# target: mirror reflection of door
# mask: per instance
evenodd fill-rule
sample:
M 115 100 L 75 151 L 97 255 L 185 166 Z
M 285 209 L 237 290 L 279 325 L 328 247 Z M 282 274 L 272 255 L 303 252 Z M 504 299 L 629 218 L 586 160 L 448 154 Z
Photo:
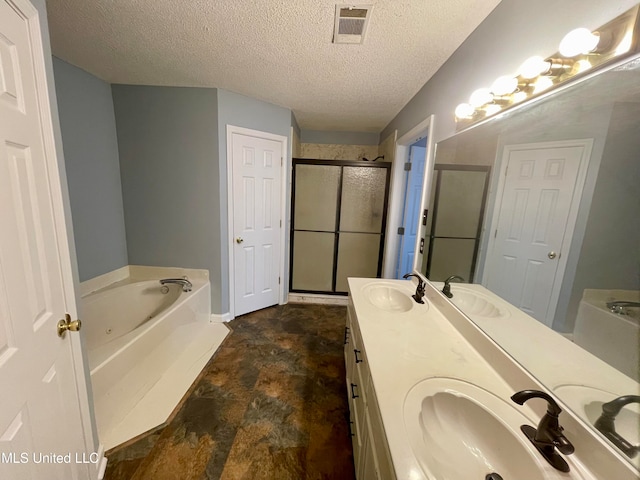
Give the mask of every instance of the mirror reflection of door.
M 469 282 L 473 282 L 476 262 L 482 229 L 482 223 L 488 187 L 490 166 L 435 164 L 429 211 L 432 215 L 427 225 L 428 236 L 425 240 L 425 252 L 422 269 L 426 277 L 433 281 L 443 281 L 451 275 L 459 275 Z
M 418 225 L 415 219 L 419 218 L 423 186 L 424 173 L 426 156 L 426 138 L 411 145 L 409 155 L 409 160 L 405 165 L 405 191 L 403 207 L 402 222 L 402 231 L 398 254 L 396 278 L 400 279 L 405 274 L 413 271 L 413 265 L 415 254 L 416 240 L 418 229 Z
M 578 180 L 581 166 L 587 163 L 590 141 L 556 142 L 519 147 L 506 147 L 503 156 L 506 167 L 501 199 L 494 215 L 493 246 L 488 252 L 485 281 L 488 288 L 529 315 L 550 326 L 553 321 L 557 299 L 552 299 L 554 286 L 561 283 L 566 263 L 562 257 L 568 247 L 577 213 L 577 203 L 583 186 Z

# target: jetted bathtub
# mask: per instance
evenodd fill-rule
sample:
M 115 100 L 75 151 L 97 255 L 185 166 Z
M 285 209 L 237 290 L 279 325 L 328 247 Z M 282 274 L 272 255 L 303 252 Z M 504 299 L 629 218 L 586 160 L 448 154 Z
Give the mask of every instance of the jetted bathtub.
M 138 403 L 171 368 L 175 368 L 174 362 L 193 346 L 193 342 L 205 335 L 204 331 L 210 324 L 210 285 L 206 275 L 188 276 L 193 286 L 191 292 L 183 292 L 181 285 L 169 284 L 163 287 L 159 282 L 160 278 L 181 277 L 174 272 L 169 271 L 155 279 L 133 280 L 129 278 L 82 297 L 81 306 L 82 329 L 91 377 L 97 426 L 100 437 L 112 437 L 110 432 L 118 426 Z
M 640 354 L 638 347 L 640 340 L 640 308 L 630 308 L 623 314 L 613 313 L 607 306 L 607 302 L 618 301 L 640 302 L 640 291 L 618 290 L 606 290 L 586 289 L 580 302 L 574 332 L 574 342 L 589 351 L 636 381 L 640 381 Z

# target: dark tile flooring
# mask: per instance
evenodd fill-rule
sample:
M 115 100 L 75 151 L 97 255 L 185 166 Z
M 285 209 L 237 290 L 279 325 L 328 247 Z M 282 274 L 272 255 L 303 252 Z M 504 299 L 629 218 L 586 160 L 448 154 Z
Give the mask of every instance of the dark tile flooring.
M 109 460 L 105 480 L 181 480 L 198 479 L 250 480 L 355 479 L 351 443 L 348 430 L 343 345 L 346 308 L 337 306 L 289 304 L 269 308 L 240 317 L 231 322 L 232 333 L 228 336 L 167 424 L 107 453 Z

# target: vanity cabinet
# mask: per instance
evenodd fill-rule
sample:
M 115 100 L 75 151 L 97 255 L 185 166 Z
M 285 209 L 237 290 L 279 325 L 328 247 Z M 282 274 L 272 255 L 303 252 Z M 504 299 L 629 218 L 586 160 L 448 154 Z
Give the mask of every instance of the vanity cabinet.
M 359 330 L 356 317 L 351 306 L 348 310 L 344 341 L 344 349 L 346 368 L 346 381 L 349 409 L 350 434 L 352 438 L 354 461 L 356 476 L 357 480 L 395 480 L 396 476 L 391 459 L 371 377 L 365 350 Z

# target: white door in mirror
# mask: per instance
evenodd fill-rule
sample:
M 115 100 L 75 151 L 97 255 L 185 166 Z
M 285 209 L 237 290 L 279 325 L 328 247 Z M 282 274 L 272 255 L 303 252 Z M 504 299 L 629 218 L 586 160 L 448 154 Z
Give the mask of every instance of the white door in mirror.
M 559 267 L 560 249 L 567 233 L 572 207 L 576 200 L 574 194 L 585 149 L 584 145 L 552 147 L 549 143 L 514 149 L 506 148 L 504 161 L 508 162 L 503 191 L 497 218 L 497 229 L 493 246 L 487 258 L 487 287 L 509 302 L 543 323 L 551 325 L 556 306 L 552 302 L 553 287 L 556 281 L 561 280 L 563 272 Z

